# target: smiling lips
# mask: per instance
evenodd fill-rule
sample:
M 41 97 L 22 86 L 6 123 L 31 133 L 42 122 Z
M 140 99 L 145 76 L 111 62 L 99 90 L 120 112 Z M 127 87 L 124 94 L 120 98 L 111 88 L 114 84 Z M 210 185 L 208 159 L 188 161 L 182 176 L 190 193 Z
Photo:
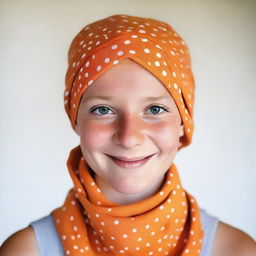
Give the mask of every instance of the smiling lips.
M 145 164 L 153 155 L 151 155 L 147 157 L 142 157 L 134 158 L 130 159 L 122 157 L 115 157 L 108 155 L 113 161 L 116 164 L 121 167 L 126 168 L 134 168 L 139 167 Z

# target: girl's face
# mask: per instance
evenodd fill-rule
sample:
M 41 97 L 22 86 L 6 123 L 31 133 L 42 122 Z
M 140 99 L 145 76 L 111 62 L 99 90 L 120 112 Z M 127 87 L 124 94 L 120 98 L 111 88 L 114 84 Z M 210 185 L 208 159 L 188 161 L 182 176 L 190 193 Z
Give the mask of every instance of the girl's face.
M 115 194 L 126 194 L 143 193 L 150 194 L 161 186 L 165 175 L 172 163 L 179 146 L 179 140 L 181 124 L 181 117 L 174 101 L 167 90 L 155 76 L 138 64 L 130 60 L 126 59 L 106 72 L 99 78 L 87 89 L 82 98 L 80 104 L 77 118 L 76 131 L 80 138 L 81 148 L 85 159 L 88 164 L 95 173 L 95 179 L 99 187 L 110 197 Z M 113 157 L 125 158 L 125 160 L 132 160 L 145 158 L 151 156 L 147 161 L 128 162 L 114 160 Z

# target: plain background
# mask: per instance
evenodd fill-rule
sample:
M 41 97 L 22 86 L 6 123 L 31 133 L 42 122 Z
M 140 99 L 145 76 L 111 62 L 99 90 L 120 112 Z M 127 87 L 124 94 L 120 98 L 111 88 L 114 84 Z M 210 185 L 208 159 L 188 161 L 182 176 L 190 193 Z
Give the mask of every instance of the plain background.
M 237 1 L 177 0 L 121 0 L 92 1 L 42 0 L 1 0 L 0 5 L 0 49 L 1 53 L 0 64 L 0 119 L 0 239 L 0 243 L 13 232 L 25 227 L 32 221 L 44 216 L 63 203 L 66 193 L 72 185 L 65 164 L 69 151 L 80 142 L 73 131 L 64 110 L 63 102 L 64 78 L 67 66 L 67 51 L 72 39 L 86 24 L 114 14 L 127 14 L 159 19 L 169 23 L 180 34 L 190 47 L 193 67 L 196 81 L 195 132 L 192 145 L 178 153 L 175 162 L 178 167 L 183 185 L 199 202 L 200 207 L 227 223 L 245 231 L 255 239 L 256 235 L 256 159 L 256 114 L 255 55 L 256 37 L 256 1 L 244 0 Z

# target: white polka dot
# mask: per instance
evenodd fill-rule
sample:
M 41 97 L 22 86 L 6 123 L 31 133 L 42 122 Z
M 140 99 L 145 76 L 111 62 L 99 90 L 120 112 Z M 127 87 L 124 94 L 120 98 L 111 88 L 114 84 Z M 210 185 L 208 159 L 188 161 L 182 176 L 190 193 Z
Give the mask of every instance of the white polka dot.
M 119 223 L 119 220 L 115 220 L 114 223 L 116 225 L 120 224 Z
M 134 228 L 133 227 L 132 232 L 136 233 L 138 231 L 136 230 L 138 229 Z
M 178 89 L 178 87 L 176 83 L 174 83 L 174 88 L 177 89 Z
M 154 254 L 151 250 L 148 254 L 149 255 L 153 255 Z
M 130 40 L 126 40 L 125 42 L 124 40 L 124 44 L 130 44 L 132 42 Z
M 129 235 L 125 234 L 124 233 L 123 238 L 127 238 L 128 236 Z
M 155 231 L 152 231 L 151 234 L 151 236 L 154 236 L 155 235 Z
M 150 226 L 148 223 L 145 227 L 145 229 L 148 229 Z
M 189 253 L 189 249 L 187 249 L 186 248 L 185 253 Z
M 89 80 L 88 82 L 88 86 L 90 86 L 93 82 L 93 80 Z
M 147 48 L 145 48 L 144 51 L 146 53 L 150 53 L 150 50 Z
M 176 77 L 176 73 L 173 71 L 172 73 L 173 77 Z
M 159 67 L 160 66 L 160 62 L 159 61 L 155 61 L 155 66 Z
M 96 45 L 99 45 L 100 43 L 100 41 L 98 41 L 97 40 Z
M 105 222 L 104 223 L 103 221 L 99 223 L 103 226 L 105 226 Z
M 139 30 L 139 33 L 146 33 L 146 31 L 144 30 Z
M 130 50 L 129 53 L 134 54 L 136 53 L 135 50 Z
M 164 206 L 162 204 L 159 208 L 161 209 L 159 210 L 163 210 L 164 208 Z
M 74 220 L 74 216 L 70 216 L 70 221 L 73 221 Z
M 90 63 L 88 60 L 85 65 L 87 67 L 89 67 Z
M 105 63 L 109 63 L 110 61 L 110 59 L 109 58 L 105 58 L 104 62 L 105 60 Z
M 140 247 L 136 247 L 135 250 L 138 251 L 140 250 Z
M 86 55 L 86 54 L 85 52 L 82 56 L 83 59 Z
M 102 70 L 101 69 L 101 65 L 98 65 L 96 69 L 98 71 Z
M 119 56 L 121 56 L 125 53 L 122 51 L 118 51 L 117 54 Z
M 162 191 L 159 193 L 162 197 L 164 194 L 164 192 Z
M 156 222 L 160 221 L 159 220 L 158 216 L 157 219 L 156 217 L 154 221 Z
M 115 240 L 115 237 L 113 236 L 109 237 L 112 239 L 110 240 Z
M 67 255 L 70 255 L 70 251 L 68 249 L 66 252 Z
M 114 45 L 110 48 L 114 50 L 115 49 L 117 49 L 117 45 Z
M 66 240 L 66 235 L 63 235 L 62 238 L 64 240 Z
M 162 72 L 163 77 L 164 76 L 168 75 L 167 74 L 167 73 L 164 69 Z
M 98 213 L 94 215 L 98 218 L 100 217 L 100 214 L 99 215 Z
M 148 42 L 148 39 L 144 38 L 142 38 L 141 41 L 144 42 Z
M 114 60 L 113 63 L 115 65 L 119 63 L 119 61 L 118 60 Z
M 146 243 L 146 247 L 149 247 L 150 245 L 150 243 Z
M 134 38 L 138 38 L 138 36 L 137 35 L 133 35 L 130 37 Z
M 140 237 L 136 240 L 141 241 L 142 241 L 142 238 Z
M 160 53 L 156 53 L 156 56 L 159 58 L 163 57 L 162 56 Z

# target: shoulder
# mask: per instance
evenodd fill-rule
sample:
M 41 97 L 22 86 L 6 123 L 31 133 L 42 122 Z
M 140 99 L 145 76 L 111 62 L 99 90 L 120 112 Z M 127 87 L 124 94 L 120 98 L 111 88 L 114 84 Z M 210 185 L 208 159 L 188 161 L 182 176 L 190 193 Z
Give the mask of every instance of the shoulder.
M 0 255 L 3 256 L 38 256 L 40 255 L 38 249 L 35 236 L 34 233 L 33 228 L 29 226 L 29 227 L 23 229 L 17 232 L 12 235 L 1 245 L 0 250 Z
M 216 231 L 216 233 L 213 245 L 211 256 L 255 256 L 256 254 L 256 243 L 249 235 L 242 231 L 238 229 L 223 222 L 219 222 Z

